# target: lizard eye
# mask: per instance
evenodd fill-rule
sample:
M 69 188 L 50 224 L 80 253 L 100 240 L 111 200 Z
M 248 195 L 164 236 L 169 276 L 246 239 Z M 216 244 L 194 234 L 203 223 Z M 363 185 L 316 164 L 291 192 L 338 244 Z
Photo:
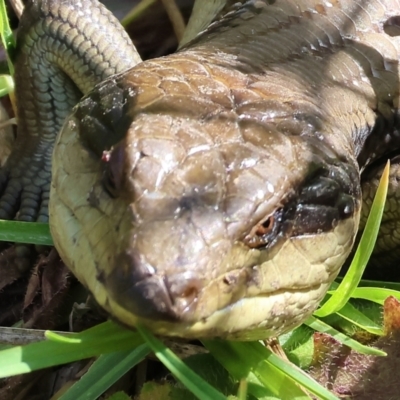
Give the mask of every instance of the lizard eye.
M 267 217 L 264 221 L 258 224 L 255 228 L 255 235 L 259 237 L 262 237 L 266 235 L 272 231 L 274 224 L 274 215 Z
M 262 220 L 256 225 L 252 228 L 250 232 L 244 239 L 244 243 L 251 248 L 265 248 L 269 246 L 274 240 L 279 232 L 280 227 L 282 219 L 282 209 L 278 209 L 272 214 L 268 216 Z

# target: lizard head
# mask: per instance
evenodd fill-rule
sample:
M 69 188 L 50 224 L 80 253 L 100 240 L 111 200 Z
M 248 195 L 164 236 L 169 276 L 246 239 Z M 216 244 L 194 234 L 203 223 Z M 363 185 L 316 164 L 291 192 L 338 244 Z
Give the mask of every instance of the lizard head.
M 276 335 L 300 323 L 314 311 L 351 250 L 358 224 L 360 197 L 358 173 L 356 166 L 322 140 L 312 135 L 296 135 L 300 122 L 290 131 L 282 129 L 282 121 L 296 121 L 291 112 L 271 106 L 267 113 L 265 106 L 244 90 L 235 97 L 228 83 L 218 84 L 208 76 L 189 77 L 164 61 L 152 61 L 105 82 L 82 100 L 66 123 L 55 147 L 50 211 L 51 227 L 56 246 L 69 267 L 94 295 L 98 302 L 118 320 L 131 327 L 141 322 L 159 334 L 189 337 L 219 337 L 255 339 Z M 207 93 L 201 93 L 203 85 L 209 88 Z

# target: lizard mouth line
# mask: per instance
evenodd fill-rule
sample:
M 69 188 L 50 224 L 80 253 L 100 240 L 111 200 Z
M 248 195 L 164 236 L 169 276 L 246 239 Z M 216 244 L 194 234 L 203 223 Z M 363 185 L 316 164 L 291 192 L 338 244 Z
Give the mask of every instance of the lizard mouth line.
M 299 321 L 304 320 L 310 316 L 315 310 L 314 303 L 321 301 L 327 289 L 327 284 L 318 284 L 299 290 L 290 289 L 272 292 L 267 295 L 262 294 L 252 297 L 244 298 L 218 310 L 200 320 L 192 321 L 178 321 L 161 323 L 157 321 L 148 320 L 130 315 L 130 326 L 132 322 L 142 324 L 155 331 L 160 335 L 171 336 L 183 336 L 187 338 L 210 337 L 215 337 L 246 340 L 255 340 L 276 330 L 281 334 L 298 325 Z M 285 320 L 288 308 L 293 308 L 295 312 L 295 317 Z M 242 326 L 249 326 L 253 327 L 243 336 Z M 113 316 L 126 325 L 126 319 L 120 319 L 114 311 Z M 293 303 L 287 299 L 294 299 Z

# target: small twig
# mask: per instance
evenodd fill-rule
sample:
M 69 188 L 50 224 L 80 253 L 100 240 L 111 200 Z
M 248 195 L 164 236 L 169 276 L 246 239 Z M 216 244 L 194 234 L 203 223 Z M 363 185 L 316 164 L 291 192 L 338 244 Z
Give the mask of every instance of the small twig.
M 285 352 L 281 346 L 278 339 L 275 337 L 271 337 L 273 338 L 266 339 L 264 342 L 267 347 L 274 353 L 280 357 L 282 359 L 286 361 L 289 361 Z
M 0 327 L 0 344 L 20 345 L 24 345 L 44 340 L 46 339 L 46 331 L 44 330 L 30 329 L 10 327 Z M 53 332 L 65 335 L 68 332 L 63 332 L 53 331 Z
M 161 0 L 168 15 L 173 27 L 176 36 L 178 40 L 178 42 L 180 42 L 183 36 L 185 28 L 185 23 L 182 15 L 179 8 L 176 3 L 175 0 Z
M 17 125 L 17 121 L 16 118 L 12 118 L 8 119 L 4 121 L 0 121 L 0 130 L 7 127 L 11 125 Z
M 136 19 L 152 5 L 158 0 L 142 0 L 139 4 L 132 8 L 132 10 L 121 20 L 121 24 L 125 27 L 126 27 Z
M 10 0 L 10 3 L 17 17 L 20 18 L 22 14 L 24 7 L 22 0 Z

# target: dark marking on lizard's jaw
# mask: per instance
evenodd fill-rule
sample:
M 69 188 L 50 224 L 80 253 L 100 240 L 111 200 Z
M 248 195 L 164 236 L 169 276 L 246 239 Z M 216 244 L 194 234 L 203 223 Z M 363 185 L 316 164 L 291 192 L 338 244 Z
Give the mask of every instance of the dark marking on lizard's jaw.
M 357 175 L 357 171 L 345 162 L 336 161 L 332 165 L 313 169 L 294 195 L 290 196 L 286 203 L 267 216 L 251 229 L 243 241 L 247 245 L 252 248 L 267 249 L 273 246 L 281 239 L 298 236 L 328 232 L 335 228 L 340 221 L 352 217 L 354 213 L 359 207 L 360 198 L 359 179 Z
M 357 144 L 359 148 L 359 153 L 357 157 L 357 160 L 360 166 L 361 170 L 380 160 L 389 158 L 392 152 L 399 148 L 400 148 L 400 118 L 398 114 L 394 114 L 389 118 L 381 115 L 377 112 L 377 118 L 373 127 L 367 127 L 360 137 L 364 139 L 360 144 Z
M 93 91 L 83 98 L 74 109 L 76 119 L 78 124 L 79 136 L 81 142 L 86 149 L 97 158 L 101 159 L 104 152 L 109 150 L 126 136 L 127 131 L 133 120 L 130 110 L 134 108 L 134 104 L 136 99 L 134 90 L 130 87 L 125 85 L 123 79 L 117 79 L 113 78 L 105 81 L 95 87 Z

